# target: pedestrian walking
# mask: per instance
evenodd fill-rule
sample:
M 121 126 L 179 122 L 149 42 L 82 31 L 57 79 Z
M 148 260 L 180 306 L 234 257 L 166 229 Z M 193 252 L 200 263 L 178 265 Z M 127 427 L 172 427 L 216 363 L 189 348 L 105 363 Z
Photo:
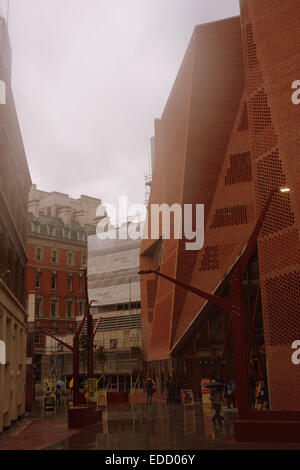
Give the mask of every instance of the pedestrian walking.
M 167 403 L 171 403 L 175 401 L 176 387 L 175 380 L 174 382 L 173 378 L 168 375 L 167 382 L 166 381 L 167 395 Z
M 215 414 L 213 418 L 212 417 L 213 424 L 216 424 L 216 420 L 221 425 L 223 424 L 224 418 L 221 414 L 221 406 L 224 400 L 223 399 L 223 390 L 221 386 L 219 387 L 215 386 L 217 387 L 212 388 L 210 395 L 210 399 L 213 407 L 215 411 Z
M 149 376 L 148 378 L 145 386 L 145 390 L 147 395 L 147 406 L 150 407 L 151 407 L 152 403 L 152 396 L 156 390 L 155 385 L 153 381 Z
M 60 405 L 60 401 L 62 392 L 61 387 L 58 385 L 57 385 L 55 394 L 56 396 L 56 404 L 59 405 Z
M 228 396 L 227 402 L 228 408 L 231 408 L 230 404 L 232 403 L 234 408 L 236 408 L 235 397 L 235 388 L 236 388 L 234 379 L 230 379 L 227 385 L 227 398 Z

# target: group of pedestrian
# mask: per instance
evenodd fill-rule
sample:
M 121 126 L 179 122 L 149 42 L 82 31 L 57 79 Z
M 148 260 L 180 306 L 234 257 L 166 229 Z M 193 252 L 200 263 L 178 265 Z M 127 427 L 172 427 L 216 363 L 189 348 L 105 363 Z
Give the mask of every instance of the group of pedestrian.
M 176 400 L 176 391 L 177 389 L 175 381 L 169 374 L 166 381 L 166 387 L 167 395 L 166 393 L 167 403 L 174 403 Z M 151 407 L 152 403 L 152 397 L 156 390 L 156 387 L 154 381 L 150 378 L 152 377 L 148 377 L 144 388 L 145 392 L 146 392 L 147 398 L 146 402 L 148 407 Z
M 264 404 L 268 410 L 269 406 L 269 403 L 268 396 L 264 380 L 263 374 L 261 371 L 256 377 L 252 374 L 251 373 L 250 379 L 251 399 L 252 407 L 256 409 L 264 409 Z

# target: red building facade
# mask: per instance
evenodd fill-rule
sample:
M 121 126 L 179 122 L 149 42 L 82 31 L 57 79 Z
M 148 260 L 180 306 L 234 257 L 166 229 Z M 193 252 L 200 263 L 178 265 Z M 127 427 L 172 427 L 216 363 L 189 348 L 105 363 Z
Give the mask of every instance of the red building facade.
M 74 331 L 76 315 L 82 315 L 85 311 L 85 289 L 83 275 L 81 269 L 86 264 L 87 254 L 87 234 L 84 228 L 74 227 L 66 227 L 62 222 L 56 221 L 56 225 L 49 217 L 41 216 L 37 219 L 31 216 L 29 224 L 28 254 L 29 258 L 27 269 L 27 292 L 34 295 L 34 346 L 35 364 L 41 363 L 41 356 L 45 354 L 46 346 L 46 333 L 62 336 Z
M 233 266 L 245 246 L 271 191 L 287 185 L 291 192 L 275 195 L 258 239 L 258 244 L 244 281 L 246 302 L 248 307 L 248 331 L 251 338 L 249 349 L 249 363 L 256 360 L 261 363 L 259 369 L 252 363 L 253 371 L 263 368 L 267 376 L 270 405 L 273 410 L 300 410 L 300 368 L 291 362 L 292 342 L 300 338 L 300 270 L 299 237 L 300 221 L 299 168 L 300 108 L 292 103 L 292 83 L 300 77 L 298 54 L 300 38 L 300 12 L 298 1 L 242 0 L 240 17 L 196 27 L 194 33 L 162 117 L 155 125 L 155 160 L 149 205 L 156 203 L 205 204 L 205 243 L 200 251 L 186 251 L 185 240 L 144 240 L 141 249 L 141 270 L 158 269 L 163 273 L 211 293 L 227 297 L 228 277 Z M 214 364 L 221 363 L 225 375 L 234 374 L 231 341 L 227 334 L 230 318 L 204 300 L 163 279 L 150 275 L 141 278 L 143 335 L 146 359 L 157 381 L 163 382 L 167 373 L 175 369 L 199 396 L 201 379 L 215 373 Z

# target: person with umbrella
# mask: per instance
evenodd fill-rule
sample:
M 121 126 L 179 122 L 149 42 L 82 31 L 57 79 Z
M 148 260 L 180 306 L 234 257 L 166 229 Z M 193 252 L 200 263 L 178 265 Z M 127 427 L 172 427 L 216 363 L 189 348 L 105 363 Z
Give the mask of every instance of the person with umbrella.
M 224 401 L 223 396 L 223 389 L 224 385 L 220 382 L 216 382 L 215 380 L 212 380 L 210 384 L 206 386 L 211 389 L 210 398 L 213 407 L 215 411 L 215 414 L 212 419 L 214 425 L 216 424 L 216 420 L 222 426 L 224 419 L 224 418 L 221 414 L 221 405 Z

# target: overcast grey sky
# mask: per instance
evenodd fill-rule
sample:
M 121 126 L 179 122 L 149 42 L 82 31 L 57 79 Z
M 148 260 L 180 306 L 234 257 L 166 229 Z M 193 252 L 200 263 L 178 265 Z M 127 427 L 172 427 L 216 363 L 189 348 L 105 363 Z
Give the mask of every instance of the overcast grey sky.
M 10 0 L 9 26 L 13 55 L 13 88 L 26 152 L 33 182 L 41 189 L 49 191 L 63 191 L 76 198 L 82 194 L 102 198 L 104 202 L 115 203 L 119 194 L 128 196 L 130 203 L 142 203 L 144 199 L 144 174 L 149 167 L 150 139 L 154 131 L 153 120 L 162 113 L 195 25 L 239 14 L 239 0 Z

